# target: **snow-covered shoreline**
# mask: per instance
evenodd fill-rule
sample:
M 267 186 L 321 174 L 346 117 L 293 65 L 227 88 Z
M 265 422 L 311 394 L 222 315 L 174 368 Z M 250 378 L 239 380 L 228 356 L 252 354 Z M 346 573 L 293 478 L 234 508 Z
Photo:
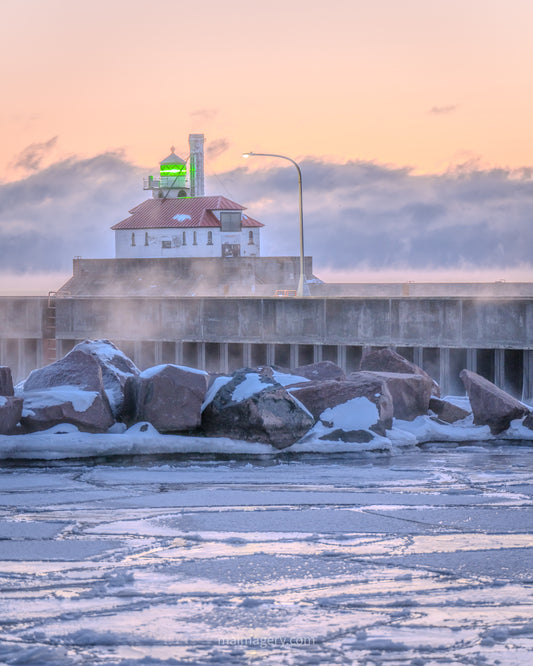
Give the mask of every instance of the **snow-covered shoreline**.
M 386 432 L 386 437 L 377 435 L 367 443 L 320 440 L 321 430 L 316 428 L 312 436 L 307 435 L 290 447 L 280 450 L 268 444 L 218 437 L 161 434 L 148 423 L 139 423 L 120 432 L 116 427 L 103 434 L 83 433 L 71 424 L 62 424 L 48 430 L 29 434 L 0 435 L 0 460 L 55 460 L 109 456 L 184 454 L 196 455 L 200 454 L 254 456 L 278 456 L 286 454 L 383 452 L 400 454 L 401 450 L 432 442 L 461 443 L 512 441 L 533 442 L 533 431 L 523 426 L 520 418 L 512 422 L 508 430 L 498 435 L 492 435 L 488 426 L 474 426 L 471 416 L 459 423 L 447 424 L 438 421 L 429 416 L 420 416 L 410 422 L 394 419 L 393 428 Z

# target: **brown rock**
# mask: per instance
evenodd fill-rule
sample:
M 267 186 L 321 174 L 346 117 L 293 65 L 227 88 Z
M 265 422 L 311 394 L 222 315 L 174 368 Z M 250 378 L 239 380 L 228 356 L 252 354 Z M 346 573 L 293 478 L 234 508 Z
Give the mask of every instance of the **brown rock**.
M 75 425 L 82 431 L 96 433 L 104 432 L 115 422 L 108 401 L 103 393 L 62 386 L 64 387 L 52 387 L 41 390 L 24 391 L 24 402 L 21 420 L 21 424 L 26 431 L 31 431 L 45 430 L 62 423 L 69 423 Z
M 433 380 L 428 376 L 390 372 L 375 372 L 365 371 L 357 373 L 351 373 L 347 379 L 351 381 L 354 376 L 361 375 L 378 378 L 385 382 L 392 398 L 393 412 L 394 418 L 411 421 L 420 415 L 427 414 L 429 407 L 429 402 L 433 388 Z
M 316 363 L 300 366 L 293 370 L 292 373 L 306 378 L 310 380 L 317 380 L 321 381 L 328 380 L 334 380 L 341 381 L 346 379 L 344 371 L 336 364 L 330 361 L 322 361 Z
M 392 427 L 393 405 L 391 395 L 384 380 L 369 373 L 352 373 L 346 381 L 331 380 L 306 382 L 290 388 L 290 392 L 309 410 L 316 420 L 328 408 L 332 408 L 358 397 L 365 397 L 378 407 L 379 420 L 372 428 L 379 434 L 385 435 L 385 429 Z
M 137 377 L 129 379 L 133 393 L 134 405 L 134 422 L 148 421 L 160 432 L 176 432 L 193 430 L 201 425 L 201 408 L 207 390 L 208 378 L 207 373 L 189 368 L 168 364 L 146 370 Z
M 429 403 L 429 409 L 435 413 L 440 420 L 449 423 L 453 423 L 463 419 L 471 413 L 443 399 L 432 397 Z
M 87 340 L 76 345 L 70 353 L 81 352 L 94 358 L 101 368 L 103 385 L 113 413 L 116 419 L 121 420 L 123 415 L 125 395 L 125 385 L 128 378 L 138 376 L 139 370 L 130 359 L 109 340 Z
M 529 410 L 523 404 L 489 381 L 476 373 L 463 369 L 459 375 L 466 389 L 473 412 L 475 425 L 489 425 L 492 434 L 497 435 L 508 428 L 512 420 L 520 418 L 528 414 Z
M 207 434 L 241 439 L 247 441 L 268 443 L 279 449 L 286 448 L 298 440 L 314 425 L 314 419 L 285 388 L 270 378 L 248 369 L 242 369 L 233 374 L 231 380 L 218 388 L 214 396 L 210 398 L 202 414 L 202 426 Z
M 16 427 L 20 420 L 22 412 L 23 404 L 22 398 L 10 396 L 0 396 L 0 434 L 4 435 L 14 433 Z
M 63 386 L 72 386 L 83 390 L 100 392 L 104 391 L 101 368 L 97 360 L 90 355 L 78 350 L 73 350 L 63 358 L 42 368 L 32 371 L 26 380 L 23 388 L 24 392 Z
M 409 361 L 396 352 L 388 348 L 385 348 L 365 353 L 361 359 L 360 370 L 364 370 L 393 373 L 412 374 L 421 375 L 431 380 L 432 384 L 432 394 L 440 398 L 440 389 L 438 383 L 432 378 L 421 368 L 415 364 Z
M 13 396 L 14 392 L 11 369 L 7 366 L 0 366 L 0 396 Z

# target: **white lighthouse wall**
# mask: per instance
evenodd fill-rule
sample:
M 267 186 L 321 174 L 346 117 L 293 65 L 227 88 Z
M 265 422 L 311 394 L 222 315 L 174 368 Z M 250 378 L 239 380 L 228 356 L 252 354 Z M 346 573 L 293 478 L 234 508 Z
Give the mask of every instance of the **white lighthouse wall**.
M 238 234 L 222 234 L 219 228 L 201 228 L 191 229 L 170 228 L 166 229 L 115 230 L 115 258 L 148 258 L 171 257 L 221 257 L 222 236 L 236 236 L 231 242 L 241 243 L 241 256 L 260 256 L 260 228 L 244 229 Z M 211 234 L 212 243 L 210 243 L 209 231 Z

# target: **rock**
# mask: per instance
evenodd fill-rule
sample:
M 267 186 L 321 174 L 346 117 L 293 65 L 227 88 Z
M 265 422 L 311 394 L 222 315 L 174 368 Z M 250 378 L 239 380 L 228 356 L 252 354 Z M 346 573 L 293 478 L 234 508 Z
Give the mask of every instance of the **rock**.
M 420 375 L 391 372 L 381 372 L 359 371 L 361 372 L 348 374 L 347 380 L 351 380 L 355 376 L 360 375 L 377 378 L 385 382 L 392 398 L 393 412 L 394 418 L 410 421 L 414 420 L 417 416 L 426 414 L 429 409 L 429 402 L 433 388 L 433 380 L 427 375 Z
M 341 441 L 347 443 L 367 443 L 373 440 L 373 435 L 364 429 L 347 431 L 342 429 L 336 429 L 331 432 L 323 435 L 318 439 L 326 441 Z
M 450 424 L 463 419 L 471 413 L 470 412 L 447 401 L 439 398 L 431 397 L 429 404 L 429 409 L 435 413 L 440 420 Z
M 344 371 L 336 364 L 330 361 L 321 361 L 321 362 L 300 366 L 292 371 L 293 375 L 298 375 L 306 378 L 310 380 L 317 380 L 321 381 L 328 380 L 335 380 L 340 381 L 345 380 L 346 377 Z
M 21 424 L 26 431 L 46 430 L 61 423 L 69 423 L 76 426 L 82 431 L 96 433 L 105 432 L 115 422 L 106 396 L 100 391 L 91 391 L 69 386 L 59 386 L 36 390 L 24 391 L 24 402 L 21 420 Z
M 154 367 L 144 371 L 137 377 L 129 377 L 128 382 L 128 396 L 132 392 L 134 406 L 131 410 L 134 422 L 141 421 L 148 421 L 160 432 L 171 432 L 188 431 L 198 428 L 201 423 L 201 408 L 207 391 L 208 375 L 202 371 L 185 367 L 168 364 Z
M 367 397 L 377 408 L 379 418 L 371 428 L 376 432 L 385 436 L 385 430 L 392 427 L 393 409 L 393 403 L 391 395 L 384 380 L 377 377 L 373 377 L 371 373 L 352 373 L 346 381 L 331 380 L 319 381 L 312 381 L 289 388 L 289 392 L 293 394 L 311 413 L 316 420 L 325 410 L 345 403 L 354 398 Z
M 373 371 L 393 373 L 412 374 L 421 375 L 431 380 L 432 384 L 432 394 L 440 398 L 440 389 L 438 383 L 420 367 L 406 359 L 396 352 L 388 348 L 385 348 L 365 353 L 362 358 L 360 365 L 360 370 L 365 371 Z
M 314 420 L 310 413 L 281 385 L 270 377 L 257 373 L 250 369 L 236 371 L 231 377 L 217 378 L 207 394 L 202 415 L 202 426 L 207 434 L 270 444 L 279 449 L 286 448 L 295 442 L 313 426 Z
M 520 418 L 528 414 L 530 410 L 520 402 L 486 379 L 474 372 L 464 369 L 459 374 L 464 385 L 472 407 L 475 425 L 489 425 L 492 434 L 497 435 L 508 428 L 512 420 Z
M 88 391 L 104 392 L 101 366 L 95 358 L 79 350 L 73 350 L 63 358 L 47 366 L 32 371 L 24 383 L 23 388 L 24 392 L 36 390 L 41 391 L 45 389 L 66 386 L 74 387 Z
M 103 385 L 114 416 L 118 420 L 122 420 L 125 406 L 125 385 L 128 378 L 138 376 L 140 371 L 129 358 L 112 343 L 105 340 L 87 340 L 76 345 L 71 353 L 80 351 L 94 358 L 100 366 L 102 373 Z
M 533 415 L 530 411 L 526 416 L 522 423 L 522 425 L 528 428 L 529 429 L 533 430 Z
M 20 420 L 22 412 L 23 404 L 22 398 L 15 397 L 11 395 L 12 396 L 0 396 L 0 434 L 5 435 L 11 434 L 15 432 L 16 427 Z
M 0 366 L 0 396 L 13 396 L 14 392 L 11 369 L 7 366 Z

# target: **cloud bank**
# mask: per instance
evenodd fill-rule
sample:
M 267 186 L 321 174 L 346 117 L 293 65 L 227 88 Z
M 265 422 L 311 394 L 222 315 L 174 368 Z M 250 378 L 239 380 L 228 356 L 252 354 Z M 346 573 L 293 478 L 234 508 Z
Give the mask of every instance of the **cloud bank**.
M 335 271 L 339 274 L 369 270 L 383 274 L 410 269 L 445 272 L 451 276 L 456 271 L 497 271 L 500 278 L 504 269 L 532 269 L 533 225 L 533 169 L 484 169 L 468 164 L 438 175 L 416 175 L 412 170 L 367 162 L 329 163 L 316 158 L 301 161 L 304 189 L 305 251 L 314 258 L 315 273 Z M 142 188 L 143 169 L 128 162 L 120 152 L 109 152 L 89 158 L 72 157 L 39 169 L 37 148 L 36 169 L 17 181 L 0 184 L 0 273 L 24 274 L 70 272 L 73 257 L 114 257 L 114 236 L 109 227 L 127 216 L 129 210 L 147 197 Z M 267 225 L 263 232 L 263 254 L 298 255 L 297 175 L 294 167 L 282 165 L 254 172 L 243 166 L 207 180 L 206 192 L 224 194 L 248 207 L 248 213 Z

